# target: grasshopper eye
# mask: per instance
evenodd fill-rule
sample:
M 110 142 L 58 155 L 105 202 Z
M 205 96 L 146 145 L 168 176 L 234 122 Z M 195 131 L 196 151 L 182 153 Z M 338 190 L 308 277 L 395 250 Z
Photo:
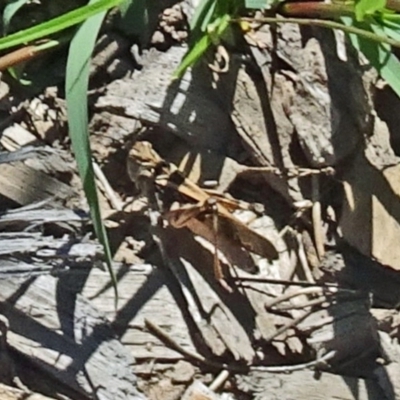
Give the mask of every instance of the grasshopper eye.
M 209 208 L 213 209 L 217 207 L 217 202 L 216 198 L 212 197 L 208 197 L 210 198 L 207 198 L 206 202 L 208 207 L 211 207 Z

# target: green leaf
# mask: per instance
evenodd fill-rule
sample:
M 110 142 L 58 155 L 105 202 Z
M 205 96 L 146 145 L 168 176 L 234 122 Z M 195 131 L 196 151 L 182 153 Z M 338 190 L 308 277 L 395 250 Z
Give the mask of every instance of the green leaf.
M 69 132 L 72 146 L 78 166 L 78 170 L 83 183 L 84 190 L 88 201 L 95 230 L 98 237 L 104 248 L 107 265 L 112 281 L 115 293 L 115 300 L 117 303 L 118 298 L 118 294 L 115 276 L 112 267 L 112 257 L 106 231 L 102 222 L 96 187 L 94 177 L 92 162 L 92 156 L 89 141 L 88 122 L 87 93 L 89 77 L 89 68 L 90 60 L 98 33 L 103 20 L 106 13 L 103 11 L 85 21 L 79 28 L 71 42 L 68 56 L 66 80 L 66 95 L 68 116 Z M 102 3 L 100 0 L 96 3 Z
M 191 31 L 191 40 L 188 52 L 186 53 L 177 69 L 173 75 L 173 79 L 181 77 L 187 68 L 193 66 L 202 56 L 212 44 L 218 44 L 221 37 L 227 29 L 232 15 L 236 15 L 237 10 L 243 5 L 242 0 L 202 0 L 197 8 L 190 25 Z
M 227 14 L 210 24 L 210 32 L 202 36 L 188 51 L 183 58 L 180 64 L 176 70 L 173 75 L 173 79 L 180 78 L 186 70 L 188 68 L 194 65 L 202 56 L 207 50 L 211 44 L 216 42 L 222 35 L 228 27 L 231 19 L 230 15 Z
M 386 35 L 394 39 L 395 40 L 400 41 L 400 20 L 394 21 L 396 20 L 386 20 L 384 19 L 380 21 L 382 25 L 381 25 L 383 30 Z
M 78 8 L 72 11 L 50 20 L 32 27 L 15 33 L 0 39 L 0 50 L 2 50 L 39 39 L 61 31 L 65 29 L 78 24 L 97 14 L 120 4 L 123 0 L 99 0 L 94 3 Z
M 204 35 L 198 42 L 194 44 L 192 48 L 188 50 L 188 51 L 183 58 L 180 64 L 173 74 L 173 79 L 177 79 L 181 77 L 184 73 L 186 69 L 194 65 L 201 57 L 206 51 L 211 43 L 212 43 L 210 38 L 208 35 Z
M 378 44 L 378 60 L 370 60 L 370 61 L 378 71 L 380 74 L 387 82 L 397 94 L 400 98 L 400 63 L 398 59 L 392 51 L 391 46 L 384 44 Z M 376 34 L 385 34 L 385 29 L 378 25 L 374 23 L 370 25 L 372 29 Z M 400 35 L 397 31 L 396 34 L 398 38 Z M 392 31 L 392 36 L 396 32 Z
M 158 16 L 161 11 L 159 10 L 160 4 L 154 4 L 154 2 L 146 0 L 124 0 L 120 7 L 120 20 L 117 27 L 120 30 L 127 36 L 134 37 L 138 40 L 138 44 L 145 45 L 149 43 L 158 22 Z
M 355 5 L 355 9 L 356 21 L 360 21 L 364 20 L 365 16 L 371 15 L 378 11 L 381 11 L 385 8 L 386 4 L 386 0 L 358 0 Z
M 12 18 L 15 14 L 28 0 L 13 0 L 6 5 L 3 12 L 3 19 L 2 17 L 3 25 L 3 33 L 5 34 L 8 30 L 10 22 Z
M 387 81 L 387 82 L 400 98 L 400 63 L 396 56 L 393 53 L 389 45 L 372 41 L 367 39 L 353 34 L 349 34 L 350 39 L 354 47 L 365 55 L 373 67 L 377 70 L 381 77 Z M 376 24 L 365 24 L 355 23 L 350 17 L 343 17 L 342 20 L 347 25 L 352 25 L 373 31 L 377 34 L 382 35 L 384 29 Z
M 32 81 L 28 79 L 23 79 L 21 70 L 17 66 L 15 67 L 8 68 L 8 72 L 12 78 L 13 78 L 22 86 L 30 86 L 32 83 Z
M 213 15 L 214 15 L 217 4 L 217 0 L 203 0 L 200 4 L 196 9 L 192 19 L 190 23 L 190 29 L 191 35 L 193 40 L 198 40 L 201 34 L 207 31 L 207 26 L 211 23 Z

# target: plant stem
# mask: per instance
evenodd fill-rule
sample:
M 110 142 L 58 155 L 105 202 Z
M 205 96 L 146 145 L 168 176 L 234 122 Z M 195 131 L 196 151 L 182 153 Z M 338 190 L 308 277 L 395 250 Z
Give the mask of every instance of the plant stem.
M 350 6 L 346 4 L 329 4 L 325 3 L 308 1 L 308 2 L 300 1 L 302 2 L 295 2 L 283 3 L 279 8 L 277 12 L 282 15 L 286 17 L 295 17 L 318 18 L 330 19 L 333 18 L 338 18 L 342 16 L 354 16 L 354 7 Z
M 341 23 L 333 21 L 316 19 L 302 18 L 285 18 L 267 17 L 262 18 L 241 18 L 238 20 L 232 20 L 235 22 L 245 21 L 248 22 L 253 22 L 263 24 L 275 24 L 292 23 L 300 25 L 314 26 L 326 28 L 331 29 L 336 29 L 341 30 L 348 34 L 354 34 L 369 40 L 390 45 L 396 47 L 400 47 L 400 42 L 383 35 L 379 35 L 369 31 L 351 26 L 346 26 Z
M 0 71 L 3 71 L 9 68 L 32 59 L 40 54 L 44 51 L 59 45 L 59 41 L 52 40 L 46 42 L 39 45 L 31 45 L 23 47 L 0 57 Z
M 386 7 L 391 10 L 395 11 L 400 12 L 400 1 L 398 0 L 387 0 L 386 3 Z

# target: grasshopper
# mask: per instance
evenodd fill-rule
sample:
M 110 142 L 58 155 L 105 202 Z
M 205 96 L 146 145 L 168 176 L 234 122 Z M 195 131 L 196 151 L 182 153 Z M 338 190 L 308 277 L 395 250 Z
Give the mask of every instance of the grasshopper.
M 218 260 L 217 250 L 218 246 L 218 230 L 222 231 L 229 237 L 236 240 L 242 248 L 269 259 L 278 259 L 278 252 L 275 246 L 270 240 L 254 231 L 235 217 L 231 212 L 240 207 L 240 203 L 229 199 L 221 195 L 213 196 L 183 175 L 174 164 L 168 163 L 161 158 L 148 141 L 136 142 L 129 153 L 127 167 L 131 180 L 140 185 L 142 179 L 151 180 L 160 191 L 170 188 L 194 203 L 175 210 L 170 210 L 164 213 L 164 218 L 175 228 L 187 227 L 197 235 L 201 236 L 214 244 L 216 250 L 214 254 L 214 272 L 217 279 L 222 281 L 223 275 Z

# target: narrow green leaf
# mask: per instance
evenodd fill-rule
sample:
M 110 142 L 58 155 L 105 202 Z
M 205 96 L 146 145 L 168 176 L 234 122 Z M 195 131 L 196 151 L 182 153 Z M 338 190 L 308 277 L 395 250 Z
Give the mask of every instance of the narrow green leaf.
M 397 24 L 400 20 L 400 14 L 390 10 L 385 10 L 384 12 L 378 13 L 378 14 L 374 16 L 374 18 L 379 20 L 382 25 L 392 21 Z
M 374 14 L 375 12 L 380 11 L 384 9 L 386 4 L 386 0 L 357 0 L 355 5 L 355 9 L 356 21 L 360 21 L 364 20 L 365 16 Z
M 230 19 L 232 18 L 227 14 L 216 20 L 208 26 L 209 28 L 207 34 L 203 35 L 188 51 L 183 58 L 180 64 L 176 70 L 173 75 L 173 79 L 180 78 L 186 70 L 188 68 L 194 65 L 202 56 L 207 50 L 212 43 L 216 44 L 216 43 L 226 30 L 228 28 Z
M 391 47 L 387 44 L 375 42 L 354 34 L 349 34 L 350 39 L 354 47 L 365 55 L 370 63 L 387 82 L 400 98 L 400 62 L 391 50 Z M 355 25 L 374 32 L 382 37 L 383 32 L 382 28 L 375 24 L 363 24 L 359 26 L 359 23 L 355 23 L 350 17 L 343 17 L 342 20 L 347 25 Z
M 216 27 L 213 30 L 215 31 L 215 35 L 220 39 L 228 27 L 230 23 L 231 19 L 231 15 L 227 14 L 221 16 Z
M 120 13 L 124 16 L 128 11 L 130 7 L 135 0 L 122 0 L 122 1 L 119 7 Z
M 190 32 L 196 31 L 200 32 L 205 32 L 207 26 L 211 21 L 212 16 L 216 7 L 217 0 L 202 0 L 200 4 L 196 8 L 195 12 L 192 19 L 190 23 Z
M 68 115 L 69 132 L 72 146 L 78 166 L 78 170 L 82 180 L 85 193 L 88 201 L 95 230 L 98 237 L 104 248 L 107 265 L 112 281 L 115 293 L 115 300 L 118 301 L 118 294 L 115 276 L 112 267 L 112 257 L 105 228 L 102 222 L 96 187 L 94 177 L 89 139 L 88 124 L 87 94 L 89 75 L 89 68 L 90 60 L 94 47 L 96 38 L 105 15 L 105 10 L 85 21 L 79 28 L 71 42 L 68 56 L 66 80 L 66 95 Z M 97 1 L 101 4 L 101 0 Z
M 0 39 L 0 50 L 2 50 L 49 36 L 50 35 L 80 23 L 97 14 L 120 4 L 123 0 L 98 0 L 97 2 L 78 8 L 72 11 L 50 20 L 32 27 L 15 33 Z
M 184 73 L 186 69 L 194 65 L 201 57 L 204 54 L 211 43 L 211 39 L 208 35 L 204 35 L 198 42 L 194 44 L 192 48 L 186 53 L 178 67 L 173 74 L 173 79 L 177 79 L 181 77 Z
M 379 21 L 381 22 L 384 33 L 395 40 L 400 41 L 400 20 L 396 21 L 390 20 L 388 21 L 383 19 L 383 20 Z
M 373 65 L 396 93 L 400 98 L 400 63 L 398 59 L 392 51 L 391 46 L 384 44 L 378 44 L 378 59 L 374 61 Z M 385 34 L 385 30 L 380 26 L 376 24 L 371 24 L 371 28 L 375 33 L 380 35 Z M 398 41 L 399 34 L 397 33 L 397 39 Z M 392 32 L 393 35 L 396 32 Z
M 5 34 L 8 30 L 10 22 L 12 18 L 15 14 L 28 0 L 14 0 L 10 2 L 5 6 L 3 13 L 2 22 L 3 20 L 3 33 Z
M 32 81 L 28 79 L 23 79 L 22 77 L 22 73 L 18 67 L 18 66 L 14 67 L 11 67 L 7 70 L 11 77 L 15 79 L 21 86 L 28 86 L 32 85 Z
M 125 35 L 136 38 L 139 44 L 144 44 L 149 43 L 150 40 L 155 28 L 154 24 L 159 23 L 154 18 L 158 13 L 155 11 L 161 6 L 158 4 L 154 4 L 154 2 L 146 0 L 124 0 L 119 7 L 121 17 L 118 23 L 118 30 L 121 30 Z

